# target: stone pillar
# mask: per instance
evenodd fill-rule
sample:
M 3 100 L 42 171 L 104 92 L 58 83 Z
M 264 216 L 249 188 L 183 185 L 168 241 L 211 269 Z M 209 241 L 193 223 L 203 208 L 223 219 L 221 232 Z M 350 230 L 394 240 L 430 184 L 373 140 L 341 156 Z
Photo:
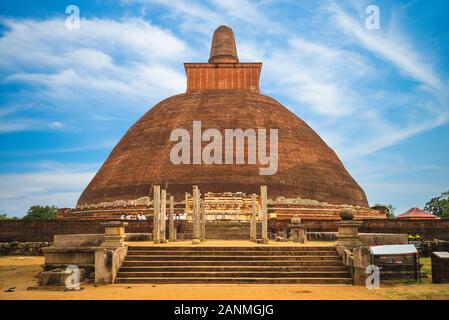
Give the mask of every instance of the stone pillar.
M 160 219 L 160 186 L 158 185 L 154 185 L 153 190 L 153 240 L 155 244 L 161 243 L 160 242 L 160 227 L 159 223 Z
M 262 226 L 262 243 L 268 243 L 268 222 L 267 201 L 267 186 L 263 185 L 262 185 L 260 191 L 261 189 L 261 202 Z
M 188 205 L 189 197 L 189 193 L 186 192 L 185 195 L 185 209 L 186 221 L 187 219 L 188 211 L 189 207 Z
M 201 193 L 198 187 L 197 190 L 196 203 L 197 213 L 197 217 L 196 221 L 197 227 L 196 225 L 197 233 L 197 239 L 201 240 Z
M 250 224 L 250 241 L 255 242 L 256 242 L 257 238 L 257 227 L 256 223 L 257 223 L 256 217 L 257 213 L 257 198 L 256 200 L 257 195 L 256 194 L 252 194 L 251 198 L 252 202 L 252 208 Z
M 307 242 L 307 234 L 305 226 L 301 225 L 301 220 L 298 215 L 295 215 L 295 216 L 291 218 L 290 228 L 291 232 L 291 239 L 295 242 L 303 243 Z
M 104 236 L 104 240 L 101 244 L 100 247 L 95 250 L 95 283 L 105 283 L 109 284 L 114 283 L 118 272 L 121 265 L 126 256 L 128 247 L 125 241 L 126 234 L 125 233 L 125 227 L 129 223 L 122 221 L 111 221 L 102 223 L 105 229 Z
M 206 237 L 206 223 L 205 218 L 206 220 L 205 205 L 205 198 L 201 199 L 201 205 L 200 222 L 201 222 L 200 227 L 200 239 L 201 241 L 205 241 Z
M 161 243 L 165 243 L 166 241 L 166 191 L 164 188 L 161 192 L 161 201 L 160 220 L 160 241 Z
M 371 265 L 371 256 L 370 252 L 369 247 L 365 247 L 357 247 L 353 249 L 352 256 L 352 260 L 353 258 L 352 265 L 352 276 L 354 285 L 361 285 L 365 286 L 368 275 L 366 272 L 366 267 Z M 346 249 L 346 253 L 350 252 Z
M 169 241 L 171 242 L 175 242 L 176 240 L 175 230 L 174 225 L 174 196 L 170 196 L 170 203 L 169 222 Z
M 111 221 L 107 222 L 100 223 L 105 229 L 103 242 L 101 243 L 101 247 L 114 248 L 122 247 L 126 245 L 125 240 L 126 235 L 125 234 L 125 227 L 129 223 L 122 221 Z
M 336 245 L 339 252 L 345 249 L 351 250 L 351 251 L 355 248 L 362 246 L 362 242 L 360 238 L 358 232 L 358 228 L 364 223 L 361 221 L 353 220 L 355 213 L 354 209 L 348 208 L 340 211 L 340 216 L 343 220 L 335 222 L 338 229 L 337 240 Z
M 200 243 L 200 226 L 199 221 L 200 217 L 199 198 L 199 193 L 198 186 L 193 186 L 193 194 L 192 192 L 193 200 L 193 208 L 192 217 L 193 231 L 192 244 L 196 244 Z

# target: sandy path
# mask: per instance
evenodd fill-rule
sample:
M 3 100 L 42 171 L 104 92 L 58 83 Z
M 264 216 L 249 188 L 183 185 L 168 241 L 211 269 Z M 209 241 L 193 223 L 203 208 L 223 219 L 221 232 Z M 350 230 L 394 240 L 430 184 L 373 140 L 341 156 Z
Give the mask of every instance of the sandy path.
M 15 299 L 158 299 L 170 300 L 183 299 L 214 299 L 218 300 L 235 299 L 253 299 L 257 300 L 288 299 L 308 300 L 323 299 L 359 299 L 363 300 L 378 299 L 449 299 L 449 284 L 439 285 L 433 285 L 428 283 L 407 285 L 401 284 L 394 284 L 383 285 L 379 290 L 369 290 L 361 286 L 339 285 L 251 285 L 221 284 L 217 285 L 211 284 L 185 284 L 177 285 L 169 284 L 147 285 L 113 285 L 95 286 L 91 284 L 83 285 L 82 290 L 73 292 L 34 290 L 26 290 L 37 285 L 36 275 L 42 270 L 41 266 L 44 262 L 43 257 L 0 257 L 0 300 Z M 16 287 L 15 292 L 3 292 L 10 287 Z

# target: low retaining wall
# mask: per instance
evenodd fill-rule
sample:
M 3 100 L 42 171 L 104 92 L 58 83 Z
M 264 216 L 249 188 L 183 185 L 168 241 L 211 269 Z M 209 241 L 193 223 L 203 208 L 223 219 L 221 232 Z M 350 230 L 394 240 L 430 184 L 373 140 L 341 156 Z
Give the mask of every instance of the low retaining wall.
M 364 246 L 380 245 L 401 244 L 408 244 L 408 238 L 407 234 L 397 234 L 375 233 L 359 233 L 360 238 Z M 308 240 L 311 241 L 337 241 L 337 236 L 338 232 L 307 232 Z
M 39 256 L 43 255 L 42 249 L 51 245 L 51 243 L 47 242 L 28 242 L 22 243 L 15 241 L 17 242 L 12 242 L 0 243 L 0 256 L 12 255 L 29 256 Z
M 55 234 L 100 234 L 104 232 L 104 228 L 101 224 L 102 220 L 4 220 L 0 222 L 0 242 L 11 242 L 15 241 L 24 242 L 33 242 L 42 241 L 53 242 L 53 238 Z M 359 232 L 364 233 L 408 234 L 410 232 L 415 232 L 423 234 L 425 240 L 431 240 L 436 239 L 445 240 L 449 240 L 449 219 L 421 221 L 407 221 L 392 219 L 381 219 L 371 220 L 364 220 L 364 224 L 360 227 Z M 303 220 L 308 232 L 337 232 L 335 221 L 317 220 Z M 126 229 L 126 233 L 152 233 L 152 221 L 148 220 L 140 221 L 129 220 Z M 289 224 L 289 220 L 279 220 L 271 219 L 269 222 L 270 231 L 283 230 L 286 225 Z M 175 221 L 179 231 L 186 230 L 186 221 Z
M 363 225 L 359 228 L 359 233 L 375 233 L 398 234 L 419 233 L 423 234 L 424 240 L 431 240 L 436 239 L 445 240 L 449 240 L 449 219 L 413 221 L 409 221 L 394 219 L 370 219 L 364 221 Z M 302 222 L 307 228 L 307 232 L 337 232 L 337 228 L 335 225 L 335 221 L 317 220 L 303 220 Z M 281 230 L 290 223 L 289 221 L 275 220 L 274 219 L 269 221 L 270 228 L 277 230 Z
M 104 234 L 104 227 L 100 224 L 105 221 L 97 220 L 13 220 L 4 220 L 0 222 L 0 242 L 9 242 L 18 241 L 23 242 L 42 241 L 53 242 L 54 235 L 79 234 Z M 130 220 L 132 221 L 127 221 L 129 225 L 125 228 L 127 233 L 152 233 L 152 221 L 147 220 L 139 221 Z

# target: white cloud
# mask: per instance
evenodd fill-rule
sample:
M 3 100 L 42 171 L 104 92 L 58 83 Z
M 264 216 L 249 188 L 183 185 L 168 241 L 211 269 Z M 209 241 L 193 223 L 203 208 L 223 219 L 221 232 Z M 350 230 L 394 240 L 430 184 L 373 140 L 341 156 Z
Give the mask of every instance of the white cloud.
M 63 127 L 63 123 L 59 121 L 55 121 L 51 123 L 50 122 L 50 127 L 53 128 L 59 129 Z
M 66 68 L 70 66 L 70 56 L 76 56 L 76 61 L 83 60 L 88 63 L 94 62 L 85 60 L 90 56 L 76 55 L 77 50 L 88 50 L 82 53 L 88 53 L 91 48 L 99 51 L 119 53 L 133 60 L 148 61 L 161 60 L 165 61 L 179 58 L 186 49 L 185 44 L 168 31 L 152 25 L 144 20 L 136 18 L 130 18 L 118 21 L 103 19 L 82 19 L 79 30 L 72 30 L 66 29 L 64 19 L 35 20 L 1 19 L 2 24 L 9 30 L 0 39 L 0 66 L 12 68 L 19 62 L 21 67 L 25 65 L 37 67 L 48 66 L 52 67 L 58 65 Z M 98 53 L 94 52 L 94 58 L 98 58 Z M 40 65 L 35 65 L 38 60 Z M 100 62 L 105 62 L 102 58 Z
M 3 133 L 16 132 L 28 130 L 32 128 L 29 124 L 23 123 L 12 122 L 8 123 L 1 123 L 0 126 L 0 133 Z
M 441 80 L 437 74 L 426 61 L 416 53 L 417 49 L 412 46 L 404 37 L 394 32 L 389 32 L 376 33 L 364 28 L 362 24 L 357 22 L 337 6 L 334 6 L 334 18 L 337 23 L 346 33 L 351 34 L 357 38 L 364 47 L 386 59 L 393 63 L 396 67 L 407 75 L 429 86 L 438 92 L 443 91 L 443 85 Z
M 283 48 L 272 48 L 267 56 L 263 58 L 264 64 L 264 72 L 268 73 L 264 77 L 268 79 L 270 85 L 276 88 L 271 90 L 285 93 L 294 101 L 301 107 L 306 107 L 309 112 L 317 114 L 322 117 L 342 117 L 352 115 L 360 106 L 357 101 L 360 101 L 357 91 L 352 88 L 352 84 L 368 73 L 369 69 L 364 63 L 364 58 L 353 52 L 335 47 L 331 47 L 323 43 L 311 41 L 293 35 Z
M 270 19 L 265 16 L 259 8 L 257 2 L 252 2 L 245 0 L 213 0 L 213 2 L 217 7 L 218 11 L 226 13 L 227 16 L 233 19 L 239 20 L 243 22 L 248 24 L 257 26 L 260 28 L 264 28 L 264 31 L 269 33 L 273 32 L 277 33 L 280 32 L 284 32 L 283 28 L 277 23 Z
M 4 212 L 11 216 L 22 216 L 26 214 L 26 210 L 33 205 L 55 205 L 58 207 L 74 207 L 81 192 L 92 178 L 95 173 L 94 171 L 90 171 L 74 172 L 70 170 L 64 169 L 67 166 L 63 166 L 57 171 L 45 171 L 32 173 L 14 174 L 0 174 L 0 181 L 3 181 L 0 185 L 0 212 Z
M 42 131 L 59 129 L 63 128 L 63 124 L 58 121 L 51 121 L 29 118 L 0 119 L 1 123 L 0 124 L 0 133 L 7 133 L 29 131 Z
M 166 8 L 169 12 L 169 18 L 173 18 L 179 25 L 182 29 L 196 32 L 201 34 L 204 36 L 210 36 L 211 33 L 217 25 L 224 24 L 227 20 L 221 13 L 209 8 L 201 3 L 196 1 L 174 0 L 169 1 L 161 0 L 122 0 L 122 3 L 127 4 L 131 4 L 135 3 L 140 4 L 144 7 L 159 6 Z
M 37 117 L 42 117 L 39 112 L 45 109 L 53 113 L 75 113 L 74 107 L 79 114 L 88 113 L 102 115 L 113 114 L 115 109 L 120 114 L 129 114 L 130 108 L 137 105 L 141 111 L 164 97 L 185 91 L 185 80 L 180 59 L 188 50 L 186 44 L 168 31 L 137 18 L 129 18 L 118 21 L 92 18 L 94 19 L 82 19 L 80 30 L 70 30 L 65 28 L 65 21 L 61 19 L 35 20 L 27 19 L 1 19 L 0 22 L 7 28 L 0 38 L 0 64 L 3 83 L 17 83 L 29 85 L 23 90 L 18 98 L 36 103 L 29 109 L 38 113 Z M 16 117 L 2 120 L 1 132 L 22 131 L 32 127 L 21 123 Z M 0 112 L 0 116 L 12 115 L 6 110 Z M 55 122 L 50 118 L 47 123 Z

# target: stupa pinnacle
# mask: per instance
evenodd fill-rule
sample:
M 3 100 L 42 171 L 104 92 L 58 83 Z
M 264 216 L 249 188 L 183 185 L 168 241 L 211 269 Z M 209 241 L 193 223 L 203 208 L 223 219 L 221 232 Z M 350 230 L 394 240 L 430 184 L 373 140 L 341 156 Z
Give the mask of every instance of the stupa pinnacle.
M 215 30 L 212 41 L 210 54 L 209 63 L 238 63 L 239 61 L 237 53 L 234 35 L 232 29 L 226 26 L 222 25 Z

